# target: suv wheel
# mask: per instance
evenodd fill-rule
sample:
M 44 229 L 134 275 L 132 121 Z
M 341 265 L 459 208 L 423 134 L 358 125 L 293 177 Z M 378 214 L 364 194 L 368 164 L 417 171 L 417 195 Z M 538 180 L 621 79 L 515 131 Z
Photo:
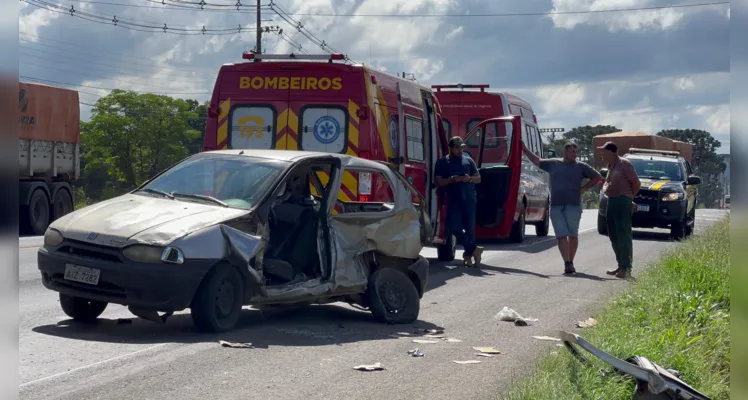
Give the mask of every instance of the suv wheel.
M 683 221 L 671 224 L 671 237 L 675 239 L 676 240 L 681 240 L 685 238 L 686 236 L 686 229 L 687 231 L 686 223 Z
M 599 214 L 598 213 L 597 222 L 597 230 L 600 235 L 608 235 L 607 222 L 607 221 L 606 217 Z
M 59 298 L 62 310 L 67 315 L 77 321 L 92 323 L 96 321 L 98 317 L 102 314 L 109 303 L 72 296 L 60 293 Z
M 393 268 L 383 267 L 378 269 L 370 276 L 365 294 L 372 314 L 377 321 L 392 324 L 408 324 L 414 322 L 418 317 L 420 310 L 420 301 L 418 291 L 413 282 L 402 272 Z
M 225 332 L 234 328 L 238 321 L 242 310 L 244 294 L 244 285 L 242 276 L 235 267 L 227 265 L 218 265 L 207 275 L 201 283 L 193 299 L 191 306 L 191 315 L 195 326 L 200 332 L 213 333 Z

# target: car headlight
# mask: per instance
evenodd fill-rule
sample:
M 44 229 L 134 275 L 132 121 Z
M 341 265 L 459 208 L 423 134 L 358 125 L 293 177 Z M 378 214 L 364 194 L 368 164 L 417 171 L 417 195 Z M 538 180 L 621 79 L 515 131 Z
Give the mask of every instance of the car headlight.
M 59 231 L 54 229 L 48 228 L 44 236 L 44 245 L 46 246 L 55 247 L 61 244 L 64 240 L 63 235 Z
M 673 192 L 669 193 L 666 193 L 662 195 L 661 200 L 664 201 L 674 201 L 681 200 L 683 197 L 683 193 L 677 192 Z
M 184 256 L 181 250 L 177 248 L 169 246 L 167 247 L 161 247 L 142 245 L 133 245 L 123 249 L 123 254 L 132 261 L 144 263 L 165 263 L 182 264 L 184 261 Z

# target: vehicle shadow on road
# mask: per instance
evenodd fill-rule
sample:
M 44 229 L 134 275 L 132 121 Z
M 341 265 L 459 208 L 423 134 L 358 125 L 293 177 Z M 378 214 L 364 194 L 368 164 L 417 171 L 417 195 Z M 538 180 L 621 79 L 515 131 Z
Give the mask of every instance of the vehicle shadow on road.
M 670 236 L 669 232 L 655 231 L 649 231 L 633 230 L 633 239 L 637 241 L 650 241 L 667 242 L 671 242 L 675 240 Z
M 436 259 L 429 259 L 430 265 L 430 271 L 428 285 L 426 289 L 427 292 L 446 285 L 448 281 L 462 276 L 483 277 L 499 274 L 514 275 L 528 275 L 540 278 L 549 278 L 549 276 L 525 270 L 508 267 L 500 267 L 488 265 L 483 263 L 477 268 L 471 268 L 462 266 L 462 260 L 458 259 L 448 263 L 444 263 L 440 262 Z
M 222 334 L 203 334 L 196 332 L 188 312 L 181 312 L 170 317 L 165 324 L 158 324 L 135 317 L 120 320 L 101 318 L 93 325 L 67 319 L 54 324 L 39 326 L 32 329 L 36 333 L 68 339 L 96 342 L 131 344 L 148 344 L 179 343 L 188 344 L 213 342 L 219 347 L 218 340 L 233 342 L 252 343 L 255 348 L 260 349 L 276 346 L 324 346 L 375 340 L 398 340 L 397 332 L 407 332 L 414 336 L 419 336 L 415 330 L 436 329 L 445 329 L 434 324 L 419 320 L 411 324 L 389 325 L 376 322 L 369 312 L 355 309 L 342 305 L 331 304 L 325 305 L 274 307 L 262 311 L 245 308 L 235 330 Z
M 524 243 L 514 243 L 507 239 L 485 239 L 476 241 L 478 245 L 484 247 L 485 250 L 490 251 L 500 250 L 507 251 L 517 251 L 525 253 L 535 254 L 540 253 L 556 246 L 556 241 L 554 236 L 550 235 L 546 237 L 526 236 Z

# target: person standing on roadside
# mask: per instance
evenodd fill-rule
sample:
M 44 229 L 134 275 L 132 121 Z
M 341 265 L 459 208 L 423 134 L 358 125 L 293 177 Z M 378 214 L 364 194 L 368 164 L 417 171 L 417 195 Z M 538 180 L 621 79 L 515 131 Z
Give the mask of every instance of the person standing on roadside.
M 564 274 L 575 274 L 574 260 L 578 247 L 578 233 L 582 212 L 582 194 L 603 180 L 602 176 L 586 163 L 577 161 L 578 146 L 572 142 L 564 145 L 563 159 L 541 159 L 523 144 L 523 152 L 533 164 L 550 174 L 551 197 L 550 202 L 550 216 L 559 249 L 565 265 Z M 582 185 L 583 179 L 590 179 L 583 187 Z
M 463 140 L 459 137 L 452 137 L 449 142 L 449 154 L 437 161 L 435 168 L 435 179 L 437 187 L 445 188 L 447 201 L 447 222 L 450 232 L 464 248 L 463 257 L 465 266 L 471 266 L 474 258 L 476 267 L 481 261 L 483 248 L 475 245 L 475 225 L 477 201 L 476 191 L 474 185 L 481 183 L 481 177 L 473 160 L 469 157 L 463 156 Z
M 640 188 L 640 183 L 638 175 L 633 165 L 626 159 L 619 156 L 617 144 L 608 141 L 601 148 L 603 162 L 607 165 L 608 171 L 603 190 L 608 199 L 606 215 L 608 233 L 618 264 L 618 269 L 605 271 L 609 275 L 614 275 L 620 278 L 629 278 L 631 273 L 633 257 L 633 246 L 632 215 L 636 208 L 633 200 Z

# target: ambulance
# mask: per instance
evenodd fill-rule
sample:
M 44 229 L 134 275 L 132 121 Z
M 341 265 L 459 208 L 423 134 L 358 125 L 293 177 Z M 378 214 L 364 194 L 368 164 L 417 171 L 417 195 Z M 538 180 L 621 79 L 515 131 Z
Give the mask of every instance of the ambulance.
M 434 94 L 441 107 L 442 123 L 447 137 L 458 136 L 465 138 L 465 151 L 476 161 L 484 181 L 487 175 L 491 176 L 492 185 L 479 185 L 478 190 L 478 212 L 476 218 L 476 239 L 510 238 L 514 242 L 524 242 L 526 225 L 533 225 L 537 236 L 547 236 L 549 229 L 549 215 L 550 193 L 548 174 L 535 166 L 522 152 L 522 141 L 541 158 L 555 155 L 550 152 L 546 154 L 540 134 L 536 117 L 530 104 L 518 97 L 509 93 L 497 91 L 488 92 L 490 85 L 471 84 L 433 85 Z M 521 134 L 515 134 L 511 123 L 498 121 L 483 124 L 488 118 L 517 115 L 521 120 Z M 506 221 L 512 220 L 511 224 L 497 224 L 493 212 L 495 201 L 501 204 L 500 212 Z M 482 141 L 485 147 L 480 157 L 476 156 Z M 445 253 L 443 259 L 449 259 L 453 255 Z
M 242 56 L 245 62 L 224 64 L 219 71 L 209 107 L 204 143 L 204 151 L 224 149 L 278 149 L 312 151 L 346 154 L 391 163 L 426 200 L 434 231 L 434 243 L 441 253 L 450 253 L 454 259 L 455 239 L 444 230 L 444 203 L 439 200 L 433 176 L 435 161 L 447 152 L 447 137 L 441 122 L 440 109 L 431 89 L 414 81 L 373 69 L 367 66 L 349 64 L 343 54 L 319 55 L 275 55 L 246 52 Z M 338 200 L 345 203 L 386 201 L 391 196 L 375 178 L 362 172 L 356 175 L 345 173 Z M 494 212 L 501 204 L 493 204 Z M 326 176 L 319 176 L 324 185 Z M 336 206 L 336 213 L 343 208 Z

